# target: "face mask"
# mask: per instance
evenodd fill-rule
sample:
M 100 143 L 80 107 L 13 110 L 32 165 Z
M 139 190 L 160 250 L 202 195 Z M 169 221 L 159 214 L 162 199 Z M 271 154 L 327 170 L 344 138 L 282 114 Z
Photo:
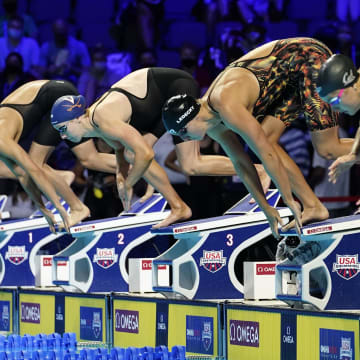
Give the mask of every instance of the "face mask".
M 55 41 L 58 44 L 62 46 L 65 46 L 67 42 L 67 35 L 54 35 Z
M 103 61 L 97 61 L 93 63 L 93 66 L 95 70 L 102 71 L 106 70 L 107 66 L 107 62 Z
M 21 38 L 22 34 L 22 31 L 17 29 L 9 28 L 8 30 L 8 34 L 10 38 L 17 39 Z
M 184 67 L 192 68 L 190 67 L 196 66 L 197 62 L 197 60 L 192 58 L 183 58 L 181 61 L 181 62 Z
M 11 14 L 16 13 L 17 8 L 17 4 L 15 3 L 9 3 L 7 4 L 3 4 L 3 7 L 6 12 Z
M 9 64 L 5 67 L 4 71 L 9 74 L 20 74 L 22 73 L 22 69 L 21 65 L 15 64 Z

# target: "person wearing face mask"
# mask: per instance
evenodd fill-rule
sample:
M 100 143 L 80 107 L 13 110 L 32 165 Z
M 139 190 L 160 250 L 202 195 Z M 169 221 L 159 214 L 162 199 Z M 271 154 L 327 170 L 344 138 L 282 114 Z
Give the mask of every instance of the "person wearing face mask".
M 0 36 L 4 36 L 6 34 L 9 20 L 10 19 L 15 16 L 18 15 L 23 19 L 24 25 L 24 35 L 29 37 L 36 38 L 38 34 L 37 26 L 36 26 L 35 22 L 31 16 L 27 14 L 18 14 L 18 4 L 18 0 L 2 0 L 2 7 L 4 11 L 0 16 Z
M 11 52 L 7 57 L 5 61 L 6 64 L 4 69 L 0 75 L 0 99 L 4 98 L 17 88 L 29 81 L 35 80 L 35 78 L 30 74 L 23 71 L 23 60 L 21 55 L 15 52 Z
M 127 74 L 121 74 L 111 70 L 107 65 L 107 58 L 105 50 L 102 45 L 99 44 L 92 52 L 91 56 L 92 62 L 91 67 L 82 72 L 79 78 L 78 85 L 78 89 L 80 93 L 84 95 L 87 103 L 92 103 L 101 95 L 115 82 L 119 80 L 122 76 Z
M 200 87 L 200 93 L 202 94 L 206 91 L 209 86 L 211 82 L 210 74 L 205 67 L 198 66 L 198 53 L 196 48 L 190 43 L 186 43 L 181 46 L 180 52 L 181 64 L 180 68 L 188 73 L 194 77 Z
M 56 19 L 53 24 L 53 40 L 46 42 L 41 46 L 40 61 L 44 77 L 51 79 L 59 79 L 68 80 L 75 84 L 76 84 L 81 73 L 85 70 L 90 67 L 91 62 L 88 50 L 85 43 L 76 39 L 69 34 L 69 27 L 67 22 L 63 19 Z
M 37 41 L 31 38 L 24 36 L 24 23 L 22 18 L 18 16 L 14 16 L 8 21 L 8 25 L 7 32 L 5 36 L 0 38 L 0 69 L 3 69 L 5 66 L 5 59 L 7 55 L 11 52 L 16 52 L 22 55 L 23 61 L 23 67 L 25 72 L 31 72 L 34 76 L 38 76 L 39 56 L 40 53 L 39 48 Z

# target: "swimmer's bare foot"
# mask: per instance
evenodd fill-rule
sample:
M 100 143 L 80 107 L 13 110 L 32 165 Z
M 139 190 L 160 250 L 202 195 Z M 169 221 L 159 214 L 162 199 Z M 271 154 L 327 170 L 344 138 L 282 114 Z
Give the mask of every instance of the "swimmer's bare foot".
M 71 209 L 69 216 L 69 227 L 73 226 L 77 224 L 86 218 L 90 216 L 90 211 L 88 207 L 83 204 L 82 203 L 82 207 L 78 209 Z
M 302 220 L 302 225 L 305 225 L 310 223 L 324 220 L 328 219 L 329 215 L 329 213 L 325 206 L 321 203 L 319 202 L 316 206 L 311 208 L 307 208 L 303 210 L 301 218 Z M 282 231 L 286 231 L 292 228 L 294 228 L 295 224 L 294 220 L 286 224 L 283 228 L 282 226 Z
M 190 208 L 183 202 L 182 202 L 180 206 L 175 208 L 171 208 L 171 210 L 170 215 L 159 223 L 153 226 L 152 228 L 155 229 L 168 226 L 169 225 L 182 220 L 186 220 L 190 218 L 192 214 L 192 212 Z

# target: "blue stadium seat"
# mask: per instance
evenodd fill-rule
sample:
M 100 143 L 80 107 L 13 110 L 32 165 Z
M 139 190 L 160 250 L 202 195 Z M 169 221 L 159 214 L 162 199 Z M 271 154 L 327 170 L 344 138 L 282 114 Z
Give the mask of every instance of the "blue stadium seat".
M 191 18 L 191 11 L 197 0 L 167 0 L 164 2 L 165 14 L 165 18 L 168 19 L 175 19 L 173 18 L 182 19 L 187 19 Z
M 81 32 L 81 40 L 85 42 L 88 47 L 92 47 L 98 43 L 102 43 L 105 47 L 110 48 L 114 48 L 114 42 L 109 33 L 109 28 L 111 24 L 108 22 L 91 22 L 91 26 L 87 25 L 80 26 Z
M 157 56 L 158 54 L 158 66 L 163 67 L 167 67 L 178 68 L 180 65 L 180 55 L 178 51 L 166 50 L 159 50 Z
M 186 21 L 188 22 L 180 21 L 175 21 L 170 24 L 168 31 L 166 35 L 165 44 L 168 49 L 176 49 L 182 46 L 183 42 L 190 42 L 199 48 L 204 48 L 206 44 L 206 27 L 204 23 L 192 21 Z
M 84 25 L 91 27 L 93 22 L 101 23 L 110 22 L 113 17 L 115 17 L 114 10 L 114 0 L 107 0 L 103 1 L 99 0 L 77 0 L 76 3 L 75 11 L 74 11 L 77 24 L 78 24 L 82 29 Z
M 288 20 L 300 20 L 321 19 L 325 19 L 327 14 L 328 0 L 316 0 L 314 3 L 314 0 L 290 0 L 288 7 Z
M 292 21 L 281 21 L 283 22 L 274 23 L 270 23 L 266 24 L 267 33 L 267 37 L 272 40 L 274 40 L 299 36 L 298 27 L 297 23 L 296 23 Z
M 70 15 L 70 0 L 52 1 L 50 4 L 48 0 L 30 0 L 30 12 L 39 26 L 42 22 L 52 21 L 58 18 L 63 18 L 67 19 Z M 50 12 L 49 5 L 51 10 Z

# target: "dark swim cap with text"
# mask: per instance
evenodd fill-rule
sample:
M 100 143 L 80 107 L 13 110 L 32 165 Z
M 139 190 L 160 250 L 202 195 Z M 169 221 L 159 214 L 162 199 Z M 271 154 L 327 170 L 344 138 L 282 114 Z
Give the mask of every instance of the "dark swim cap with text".
M 338 90 L 352 86 L 359 78 L 359 74 L 352 60 L 348 57 L 344 55 L 340 54 L 333 54 L 321 67 L 316 81 L 317 91 L 321 97 L 324 97 L 328 94 L 335 90 Z
M 186 94 L 174 96 L 167 100 L 163 107 L 162 112 L 162 119 L 165 127 L 167 131 L 174 135 L 189 122 L 199 113 L 201 105 L 197 102 L 195 98 Z

